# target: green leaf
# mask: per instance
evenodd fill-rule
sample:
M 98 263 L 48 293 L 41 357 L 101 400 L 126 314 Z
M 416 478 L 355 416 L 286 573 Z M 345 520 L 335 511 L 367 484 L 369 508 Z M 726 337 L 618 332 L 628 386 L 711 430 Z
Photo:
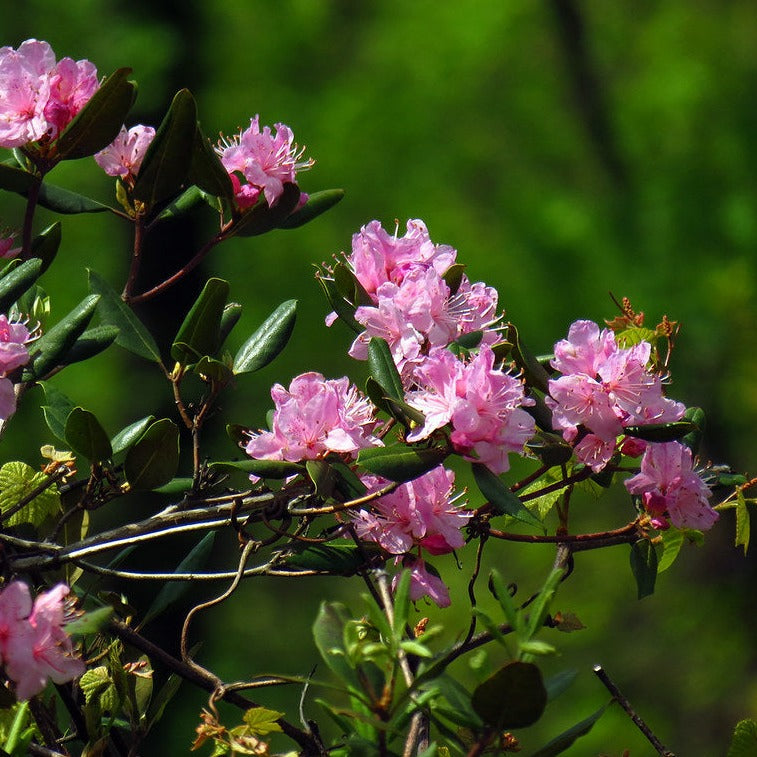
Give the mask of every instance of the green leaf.
M 631 546 L 630 562 L 632 571 L 637 584 L 639 600 L 654 593 L 658 564 L 657 555 L 653 545 L 649 539 L 640 539 Z
M 19 194 L 25 195 L 34 184 L 40 180 L 35 175 L 16 166 L 10 165 L 6 163 L 0 163 L 0 189 L 13 192 Z
M 274 206 L 269 208 L 267 202 L 262 197 L 252 209 L 245 211 L 232 227 L 227 231 L 227 236 L 239 236 L 244 237 L 260 235 L 279 227 L 288 218 L 299 202 L 300 191 L 296 184 L 285 182 L 283 191 Z
M 111 207 L 91 198 L 64 188 L 46 182 L 41 185 L 38 197 L 38 204 L 45 208 L 61 214 L 68 215 L 86 213 L 96 213 L 114 210 Z
M 131 68 L 120 68 L 106 78 L 84 107 L 60 134 L 57 140 L 58 153 L 62 159 L 75 159 L 93 155 L 110 144 L 118 135 L 136 96 L 136 84 L 126 79 L 131 72 Z
M 309 222 L 334 206 L 344 198 L 344 189 L 331 189 L 317 192 L 309 195 L 307 202 L 300 208 L 293 212 L 279 224 L 279 228 L 286 229 L 290 229 L 299 227 Z
M 154 419 L 154 415 L 149 415 L 125 427 L 114 436 L 111 441 L 112 455 L 115 456 L 127 449 L 142 436 Z
M 62 392 L 52 385 L 47 382 L 38 382 L 44 388 L 46 404 L 41 407 L 48 427 L 56 437 L 62 441 L 65 441 L 65 427 L 67 418 L 76 405 Z
M 354 315 L 356 309 L 355 305 L 347 301 L 337 288 L 334 279 L 328 277 L 324 274 L 318 274 L 316 278 L 323 291 L 330 306 L 338 316 L 340 320 L 346 324 L 351 330 L 358 334 L 365 329 L 355 320 Z
M 339 576 L 352 576 L 365 566 L 365 556 L 377 553 L 375 545 L 366 544 L 359 548 L 352 542 L 333 541 L 326 544 L 318 544 L 306 545 L 299 547 L 299 551 L 289 555 L 282 561 L 286 567 L 307 570 L 313 570 Z
M 371 377 L 381 386 L 386 396 L 397 400 L 404 401 L 404 389 L 401 378 L 391 353 L 388 343 L 382 339 L 375 337 L 370 340 L 368 347 L 368 364 Z
M 533 354 L 528 351 L 522 343 L 517 329 L 514 324 L 508 322 L 506 335 L 507 341 L 513 345 L 511 355 L 514 360 L 523 373 L 528 385 L 536 388 L 544 393 L 548 393 L 548 385 L 549 375 Z
M 82 302 L 35 342 L 32 349 L 33 356 L 27 372 L 34 378 L 41 378 L 58 366 L 64 364 L 67 356 L 74 344 L 84 332 L 92 317 L 100 299 L 100 295 L 88 295 Z
M 450 294 L 452 295 L 456 294 L 462 282 L 463 275 L 466 267 L 465 264 L 455 263 L 447 269 L 442 278 L 450 289 Z
M 307 474 L 315 488 L 315 493 L 318 498 L 325 501 L 331 498 L 334 489 L 335 479 L 329 464 L 326 460 L 305 460 L 305 467 Z
M 698 451 L 705 428 L 706 422 L 706 417 L 704 411 L 698 407 L 688 407 L 685 412 L 683 419 L 694 424 L 697 429 L 682 437 L 681 442 L 692 450 L 692 452 L 695 456 Z
M 124 472 L 131 489 L 135 491 L 149 491 L 169 482 L 175 476 L 179 461 L 179 432 L 177 426 L 169 419 L 162 419 L 152 423 L 134 445 L 128 450 L 124 464 Z
M 747 553 L 750 539 L 750 516 L 742 488 L 737 490 L 736 519 L 736 526 L 735 547 L 743 546 L 745 557 Z
M 42 262 L 42 266 L 40 274 L 47 270 L 57 254 L 61 241 L 62 235 L 60 222 L 57 221 L 47 227 L 32 241 L 31 252 L 33 258 L 39 258 Z
M 33 258 L 18 265 L 0 279 L 0 311 L 6 313 L 14 302 L 25 292 L 32 287 L 42 272 L 43 261 L 37 258 Z
M 191 581 L 168 581 L 162 587 L 146 612 L 141 624 L 143 626 L 178 602 L 189 590 L 193 585 Z M 215 538 L 215 532 L 211 531 L 204 536 L 192 549 L 177 567 L 174 573 L 193 573 L 202 570 L 207 564 L 210 558 Z
M 552 701 L 569 688 L 573 683 L 577 676 L 577 670 L 569 669 L 561 672 L 551 677 L 545 681 L 545 685 L 548 695 L 548 700 Z
M 527 638 L 529 639 L 535 635 L 542 627 L 547 616 L 551 602 L 559 584 L 565 573 L 565 569 L 557 568 L 552 570 L 539 593 L 534 601 L 531 605 L 527 630 Z
M 396 482 L 406 482 L 417 478 L 441 464 L 448 454 L 445 450 L 435 448 L 419 449 L 399 444 L 389 446 L 365 448 L 360 451 L 358 457 L 358 464 L 370 472 Z
M 228 281 L 211 277 L 206 284 L 184 320 L 174 340 L 171 350 L 172 357 L 178 362 L 185 365 L 196 362 L 203 356 L 213 356 L 218 349 L 221 319 L 229 291 Z
M 559 435 L 537 429 L 536 433 L 526 445 L 526 447 L 529 451 L 538 456 L 544 465 L 551 467 L 563 465 L 571 459 L 573 451 L 572 447 Z
M 91 461 L 98 462 L 110 458 L 112 450 L 109 438 L 94 414 L 80 407 L 75 407 L 68 416 L 65 426 L 65 439 L 74 451 Z
M 196 374 L 204 381 L 209 382 L 215 382 L 222 385 L 227 385 L 233 376 L 232 370 L 226 363 L 204 355 L 194 366 L 192 370 Z
M 475 689 L 472 695 L 472 705 L 477 714 L 490 726 L 498 730 L 527 727 L 533 724 L 541 717 L 547 702 L 547 693 L 539 668 L 531 663 L 514 661 L 505 665 L 488 678 Z
M 242 314 L 242 305 L 235 302 L 229 302 L 224 308 L 221 320 L 219 339 L 222 346 L 229 335 L 238 322 Z
M 603 714 L 609 705 L 609 703 L 599 709 L 587 718 L 579 722 L 556 737 L 535 752 L 531 757 L 554 757 L 566 751 L 579 738 L 587 734 Z
M 364 305 L 370 306 L 374 304 L 372 299 L 357 277 L 345 262 L 339 262 L 334 265 L 332 273 L 336 288 L 340 295 L 355 306 Z
M 282 479 L 305 471 L 305 465 L 286 461 L 246 459 L 238 461 L 220 461 L 211 463 L 209 467 L 211 470 L 226 471 L 241 471 L 265 479 Z
M 120 332 L 118 328 L 114 326 L 102 325 L 84 331 L 74 344 L 66 355 L 61 364 L 64 365 L 69 365 L 87 360 L 105 350 L 116 340 Z
M 494 595 L 501 607 L 506 620 L 520 641 L 522 634 L 523 625 L 521 613 L 517 609 L 513 601 L 508 588 L 505 584 L 500 574 L 496 569 L 492 569 L 490 573 L 490 585 Z
M 243 716 L 243 721 L 248 727 L 251 733 L 256 736 L 265 736 L 275 732 L 281 732 L 282 728 L 277 721 L 283 717 L 284 713 L 271 710 L 261 707 L 254 707 L 247 710 Z
M 179 194 L 187 180 L 192 160 L 192 155 L 197 129 L 197 110 L 194 98 L 189 90 L 181 89 L 174 97 L 169 109 L 146 152 L 132 192 L 134 198 L 143 202 L 150 208 Z
M 65 632 L 70 635 L 89 635 L 97 633 L 104 628 L 114 611 L 113 606 L 105 606 L 92 611 L 88 612 L 72 621 L 64 626 Z
M 129 307 L 100 275 L 88 268 L 89 290 L 100 295 L 99 312 L 104 324 L 114 326 L 119 329 L 119 334 L 116 340 L 116 344 L 133 353 L 147 360 L 161 363 L 160 353 L 153 337 Z
M 543 524 L 527 509 L 523 503 L 504 483 L 501 479 L 484 465 L 479 463 L 473 463 L 472 468 L 475 481 L 483 495 L 498 513 L 508 515 L 522 522 L 543 529 Z
M 757 721 L 750 719 L 746 719 L 739 722 L 735 727 L 731 743 L 727 753 L 727 757 L 753 757 L 757 752 Z
M 195 139 L 193 144 L 192 159 L 188 180 L 208 194 L 225 199 L 230 203 L 234 204 L 234 193 L 232 183 L 228 173 L 221 162 L 219 157 L 202 131 L 198 124 L 195 133 Z
M 201 190 L 195 186 L 190 186 L 175 199 L 166 206 L 158 215 L 156 220 L 166 220 L 179 218 L 187 213 L 197 206 L 204 203 L 204 196 Z
M 254 372 L 266 366 L 283 351 L 292 333 L 296 319 L 297 300 L 288 300 L 277 307 L 241 347 L 234 358 L 233 369 L 235 375 Z
M 400 574 L 394 597 L 394 616 L 393 631 L 396 639 L 400 639 L 403 637 L 409 613 L 410 601 L 409 594 L 411 579 L 411 574 L 410 570 L 404 569 Z
M 659 423 L 624 427 L 624 432 L 630 436 L 652 442 L 661 443 L 679 440 L 698 429 L 696 425 L 689 421 L 677 421 L 668 423 Z
M 46 483 L 48 478 L 44 473 L 35 470 L 25 463 L 15 461 L 4 464 L 0 469 L 0 513 L 5 513 L 24 499 L 36 489 Z M 52 483 L 20 510 L 3 521 L 3 527 L 11 527 L 30 522 L 35 527 L 40 526 L 47 518 L 58 513 L 61 508 L 60 497 L 56 483 Z
M 679 554 L 684 541 L 684 532 L 676 528 L 670 528 L 661 532 L 663 551 L 658 563 L 657 572 L 660 573 L 668 569 L 673 563 Z
M 344 682 L 359 689 L 358 679 L 354 670 L 350 665 L 344 642 L 344 627 L 351 619 L 350 614 L 344 604 L 333 602 L 323 602 L 313 626 L 313 634 L 315 645 L 328 667 Z

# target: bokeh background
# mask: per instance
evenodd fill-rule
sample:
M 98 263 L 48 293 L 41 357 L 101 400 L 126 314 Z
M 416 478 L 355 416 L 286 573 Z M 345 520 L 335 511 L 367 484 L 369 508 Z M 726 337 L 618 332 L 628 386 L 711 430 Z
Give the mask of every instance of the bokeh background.
M 757 231 L 757 6 L 749 0 L 669 0 L 664 3 L 608 3 L 597 0 L 479 0 L 475 3 L 331 0 L 118 2 L 105 0 L 2 2 L 2 44 L 17 45 L 29 36 L 49 40 L 59 57 L 90 58 L 103 74 L 130 64 L 141 90 L 130 121 L 158 124 L 174 92 L 185 85 L 195 94 L 206 134 L 233 134 L 258 112 L 263 123 L 286 122 L 318 163 L 300 182 L 304 191 L 343 186 L 347 197 L 333 211 L 299 230 L 233 241 L 216 250 L 191 280 L 139 312 L 167 342 L 177 327 L 175 309 L 187 308 L 209 274 L 225 277 L 245 312 L 231 340 L 234 348 L 285 298 L 300 299 L 297 329 L 284 355 L 262 372 L 239 380 L 211 431 L 222 458 L 238 453 L 223 434 L 221 420 L 263 426 L 270 385 L 308 369 L 363 379 L 366 371 L 345 356 L 351 335 L 340 326 L 323 327 L 327 307 L 312 276 L 313 266 L 350 247 L 351 234 L 375 217 L 389 227 L 415 217 L 426 221 L 433 240 L 455 245 L 472 278 L 498 287 L 501 303 L 534 352 L 547 352 L 575 318 L 608 319 L 616 313 L 609 295 L 628 296 L 654 325 L 664 313 L 684 324 L 673 360 L 671 395 L 708 413 L 705 458 L 755 472 L 754 429 L 757 421 L 755 299 Z M 600 661 L 670 749 L 684 755 L 723 755 L 735 721 L 757 714 L 754 586 L 757 562 L 733 548 L 734 519 L 726 513 L 701 548 L 689 547 L 671 570 L 659 577 L 657 594 L 638 603 L 625 548 L 577 555 L 575 574 L 560 593 L 559 608 L 576 612 L 588 629 L 555 639 L 562 656 L 544 663 L 549 673 L 573 667 L 580 673 L 572 691 L 554 702 L 524 743 L 524 755 L 605 703 L 607 696 L 590 667 Z M 306 674 L 318 659 L 308 632 L 320 600 L 344 598 L 360 613 L 360 584 L 347 580 L 287 582 L 282 579 L 247 583 L 226 606 L 208 613 L 194 632 L 205 640 L 199 659 L 229 680 L 263 671 Z M 112 432 L 157 408 L 172 413 L 168 388 L 152 368 L 114 348 L 83 366 L 71 367 L 55 383 L 77 402 L 94 411 Z M 129 230 L 112 216 L 65 217 L 60 260 L 43 281 L 60 316 L 86 293 L 85 265 L 121 286 L 128 266 Z M 186 686 L 144 748 L 144 755 L 186 753 L 205 695 Z M 619 709 L 609 711 L 569 754 L 651 754 L 650 748 Z M 210 213 L 158 233 L 150 246 L 154 277 L 190 256 L 213 227 Z M 527 594 L 547 575 L 553 553 L 507 544 L 490 549 L 490 561 Z M 31 395 L 0 450 L 1 460 L 34 458 L 49 435 Z M 89 161 L 55 169 L 54 182 L 111 202 L 114 185 Z M 590 529 L 623 525 L 631 512 L 622 497 L 615 502 L 584 500 L 577 525 Z M 443 623 L 451 639 L 466 625 L 463 571 L 453 589 L 460 611 L 418 608 Z M 299 690 L 258 691 L 258 701 L 296 716 Z M 146 628 L 146 633 L 175 649 L 179 612 Z M 21 204 L 4 193 L 0 196 L 0 223 L 13 225 Z M 142 559 L 177 563 L 189 546 L 178 544 Z M 156 588 L 127 587 L 133 605 L 144 610 Z M 231 542 L 217 544 L 218 564 L 234 561 Z M 133 506 L 146 514 L 156 505 L 146 500 Z M 472 684 L 474 674 L 463 665 L 457 672 Z M 321 717 L 310 699 L 308 715 Z M 491 649 L 492 665 L 504 658 Z

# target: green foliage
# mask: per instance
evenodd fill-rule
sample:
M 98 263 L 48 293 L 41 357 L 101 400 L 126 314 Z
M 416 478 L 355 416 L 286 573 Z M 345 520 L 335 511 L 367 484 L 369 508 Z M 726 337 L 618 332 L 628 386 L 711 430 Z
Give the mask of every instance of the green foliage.
M 176 335 L 171 350 L 172 357 L 179 363 L 183 365 L 196 362 L 205 355 L 214 355 L 220 346 L 220 333 L 221 321 L 229 290 L 229 283 L 220 279 L 213 278 L 208 280 L 183 322 Z
M 757 720 L 746 719 L 739 722 L 735 727 L 731 743 L 727 753 L 727 757 L 749 757 L 757 752 Z
M 10 527 L 25 523 L 29 523 L 36 527 L 40 526 L 46 519 L 58 513 L 61 507 L 61 501 L 56 484 L 50 482 L 44 473 L 36 471 L 24 462 L 15 461 L 6 463 L 0 469 L 0 513 L 4 514 L 14 509 L 23 501 L 28 499 L 22 508 L 7 517 L 3 517 L 4 525 Z M 34 497 L 30 498 L 35 492 L 39 492 Z
M 649 539 L 641 539 L 631 545 L 630 561 L 631 569 L 637 584 L 638 600 L 654 593 L 655 586 L 658 569 L 658 558 L 654 546 Z
M 517 495 L 512 492 L 503 482 L 501 478 L 492 472 L 485 465 L 474 463 L 472 468 L 476 484 L 497 513 L 510 516 L 529 525 L 543 529 L 543 525 L 526 507 Z
M 170 481 L 177 471 L 179 462 L 179 436 L 178 427 L 169 419 L 163 419 L 152 422 L 140 437 L 128 450 L 124 463 L 124 471 L 127 482 L 133 491 L 149 491 L 157 488 Z
M 233 364 L 233 371 L 235 375 L 254 372 L 260 370 L 272 361 L 282 352 L 289 340 L 295 325 L 297 304 L 297 300 L 288 300 L 277 307 L 245 342 L 236 354 Z
M 358 463 L 368 471 L 398 483 L 409 481 L 418 477 L 438 466 L 448 455 L 448 451 L 435 448 L 423 448 L 411 447 L 400 444 L 396 444 L 383 447 L 374 447 L 362 449 L 358 456 Z

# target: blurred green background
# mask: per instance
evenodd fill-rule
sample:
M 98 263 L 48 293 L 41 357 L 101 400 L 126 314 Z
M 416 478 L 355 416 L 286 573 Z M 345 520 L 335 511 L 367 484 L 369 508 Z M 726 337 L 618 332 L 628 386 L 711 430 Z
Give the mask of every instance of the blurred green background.
M 504 308 L 534 352 L 548 352 L 575 318 L 608 319 L 616 313 L 607 293 L 629 297 L 654 325 L 664 313 L 684 324 L 672 364 L 671 396 L 706 410 L 709 424 L 703 458 L 754 471 L 753 434 L 757 412 L 754 294 L 757 271 L 757 5 L 747 0 L 669 0 L 665 3 L 606 3 L 599 0 L 478 0 L 474 3 L 333 0 L 112 2 L 92 0 L 58 4 L 2 1 L 2 44 L 17 45 L 28 37 L 47 39 L 60 57 L 90 58 L 102 74 L 130 65 L 141 88 L 131 121 L 157 124 L 178 87 L 188 86 L 196 96 L 205 133 L 233 134 L 258 112 L 262 123 L 286 122 L 317 163 L 300 181 L 304 191 L 343 186 L 347 197 L 336 209 L 302 229 L 233 241 L 216 250 L 191 282 L 139 311 L 167 341 L 177 328 L 166 308 L 187 307 L 209 274 L 225 277 L 245 312 L 231 342 L 235 348 L 281 300 L 300 299 L 297 329 L 284 355 L 263 371 L 244 378 L 225 398 L 213 432 L 223 457 L 237 453 L 222 432 L 222 421 L 263 426 L 270 385 L 308 369 L 364 380 L 365 370 L 345 356 L 351 335 L 342 326 L 323 327 L 327 307 L 312 276 L 313 266 L 350 247 L 350 235 L 374 217 L 389 226 L 422 217 L 434 241 L 454 244 L 472 279 L 496 285 Z M 733 549 L 733 520 L 727 513 L 701 548 L 689 547 L 670 572 L 660 576 L 657 595 L 637 603 L 626 548 L 577 555 L 575 574 L 560 593 L 558 606 L 577 613 L 588 629 L 556 640 L 563 656 L 546 662 L 549 672 L 576 667 L 580 675 L 571 693 L 555 701 L 524 742 L 524 755 L 603 704 L 608 696 L 590 671 L 600 661 L 670 749 L 681 755 L 723 755 L 735 721 L 757 714 L 754 584 L 757 562 Z M 199 659 L 229 681 L 262 671 L 306 674 L 317 660 L 308 629 L 321 599 L 347 598 L 359 613 L 361 585 L 348 580 L 288 582 L 272 579 L 247 583 L 225 607 L 208 612 L 193 633 L 206 639 Z M 112 432 L 153 410 L 172 413 L 170 394 L 154 370 L 115 348 L 55 379 L 58 386 L 98 415 Z M 64 218 L 64 242 L 56 267 L 43 280 L 59 317 L 86 293 L 85 266 L 91 266 L 120 288 L 128 265 L 129 230 L 115 218 L 98 215 Z M 186 687 L 144 749 L 144 755 L 186 752 L 205 696 Z M 611 710 L 569 754 L 651 754 L 650 748 L 621 711 Z M 548 572 L 552 550 L 497 543 L 489 549 L 490 560 L 528 596 Z M 209 213 L 163 233 L 151 245 L 155 276 L 195 250 L 213 226 Z M 51 441 L 30 395 L 0 453 L 3 459 L 34 460 L 40 444 Z M 114 186 L 91 161 L 57 167 L 52 181 L 111 202 Z M 620 526 L 632 515 L 623 497 L 616 502 L 583 502 L 578 525 L 587 529 Z M 467 625 L 463 570 L 447 612 L 418 608 L 443 622 L 451 639 Z M 296 721 L 299 691 L 256 691 L 258 702 L 283 709 Z M 5 194 L 0 197 L 0 224 L 14 225 L 22 204 Z M 175 647 L 178 627 L 169 619 L 146 632 Z M 152 589 L 129 589 L 136 607 L 148 605 Z M 219 563 L 232 561 L 230 540 L 217 550 Z M 472 554 L 462 552 L 463 568 L 470 568 Z M 231 726 L 238 714 L 224 709 Z M 174 564 L 187 548 L 177 545 Z M 321 717 L 311 701 L 308 716 Z

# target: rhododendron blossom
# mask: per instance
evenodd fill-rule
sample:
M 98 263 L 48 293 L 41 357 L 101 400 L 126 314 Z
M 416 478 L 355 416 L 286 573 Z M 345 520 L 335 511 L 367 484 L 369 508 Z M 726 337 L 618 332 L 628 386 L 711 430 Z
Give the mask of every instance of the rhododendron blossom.
M 654 519 L 657 527 L 667 527 L 667 518 L 675 527 L 708 530 L 720 516 L 708 503 L 712 493 L 694 468 L 691 450 L 680 442 L 654 443 L 648 445 L 641 460 L 641 471 L 624 482 L 629 492 L 641 496 L 643 506 Z
M 534 400 L 525 395 L 522 381 L 494 367 L 495 356 L 490 347 L 483 345 L 476 355 L 467 360 L 460 360 L 447 349 L 435 348 L 413 374 L 419 388 L 407 393 L 407 403 L 424 414 L 426 421 L 407 436 L 409 442 L 428 438 L 433 432 L 449 423 L 452 427 L 450 439 L 456 451 L 467 459 L 483 463 L 497 474 L 509 470 L 509 452 L 520 452 L 535 432 L 535 421 L 522 407 L 534 405 Z
M 352 455 L 362 448 L 382 444 L 372 433 L 375 424 L 374 407 L 346 378 L 327 380 L 319 373 L 309 372 L 296 377 L 291 382 L 288 390 L 278 383 L 270 391 L 275 404 L 271 431 L 252 433 L 245 449 L 251 458 L 290 461 L 294 462 L 321 457 L 331 452 Z
M 74 654 L 70 638 L 63 628 L 65 620 L 64 600 L 69 592 L 68 586 L 60 584 L 39 595 L 33 604 L 27 584 L 15 580 L 5 587 L 0 594 L 0 657 L 8 676 L 16 685 L 16 695 L 19 700 L 28 699 L 42 691 L 50 678 L 56 683 L 64 683 L 82 675 L 85 669 L 84 663 Z
M 647 342 L 641 342 L 629 348 L 622 348 L 617 344 L 614 333 L 608 329 L 601 330 L 592 321 L 577 321 L 570 327 L 568 339 L 557 342 L 552 366 L 564 375 L 549 381 L 549 395 L 545 401 L 553 413 L 553 428 L 563 431 L 563 437 L 571 443 L 579 436 L 579 425 L 588 431 L 574 448 L 578 459 L 587 464 L 596 472 L 605 467 L 615 451 L 617 437 L 621 435 L 625 426 L 676 421 L 684 415 L 685 408 L 682 404 L 666 398 L 662 395 L 662 377 L 647 368 L 652 346 Z
M 95 66 L 87 60 L 75 61 L 67 57 L 56 63 L 54 52 L 48 43 L 31 39 L 22 43 L 17 50 L 7 46 L 0 48 L 0 146 L 11 148 L 48 138 L 55 138 L 85 105 L 100 85 Z
M 415 602 L 426 596 L 441 608 L 450 606 L 451 602 L 448 588 L 439 576 L 429 571 L 424 560 L 419 558 L 413 560 L 405 559 L 402 564 L 410 569 L 410 583 L 409 596 L 410 600 Z M 400 575 L 396 574 L 392 584 L 395 589 Z
M 262 192 L 269 207 L 275 204 L 283 192 L 285 183 L 296 183 L 297 171 L 309 169 L 314 163 L 313 159 L 301 160 L 305 148 L 299 149 L 295 143 L 293 133 L 289 127 L 281 123 L 275 125 L 275 135 L 267 125 L 260 130 L 258 114 L 251 121 L 249 127 L 231 139 L 220 141 L 216 150 L 224 167 L 230 176 L 239 208 L 243 209 L 254 205 Z
M 126 127 L 122 127 L 116 139 L 108 146 L 94 156 L 95 162 L 110 176 L 116 177 L 137 176 L 146 151 L 155 136 L 155 130 L 152 126 L 137 125 L 127 130 Z
M 15 258 L 21 251 L 21 247 L 13 247 L 13 244 L 16 237 L 15 233 L 7 233 L 7 236 L 0 236 L 0 258 L 11 259 Z

